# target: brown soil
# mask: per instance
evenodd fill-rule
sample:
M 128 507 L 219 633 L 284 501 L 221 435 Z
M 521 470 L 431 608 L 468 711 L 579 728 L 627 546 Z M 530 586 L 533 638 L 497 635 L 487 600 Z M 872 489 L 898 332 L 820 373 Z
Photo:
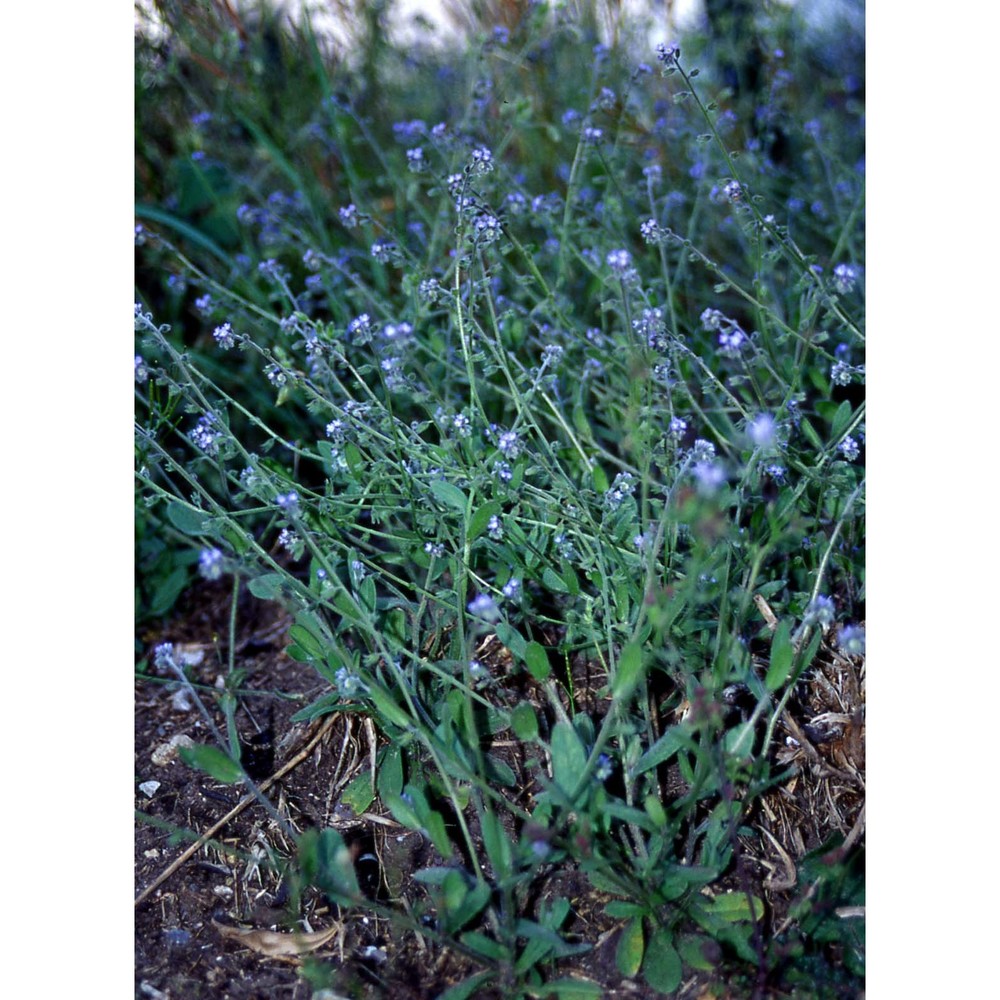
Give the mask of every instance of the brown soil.
M 236 665 L 244 671 L 237 722 L 241 738 L 261 763 L 261 786 L 274 811 L 253 800 L 220 824 L 244 799 L 242 786 L 223 785 L 182 763 L 170 743 L 178 737 L 211 744 L 206 721 L 151 664 L 153 646 L 166 640 L 198 662 L 192 672 L 218 728 L 226 729 L 213 689 L 227 678 L 230 593 L 227 586 L 201 583 L 183 598 L 171 623 L 139 636 L 150 663 L 135 683 L 135 884 L 136 997 L 205 1000 L 381 998 L 427 1000 L 479 969 L 471 961 L 435 943 L 430 935 L 403 928 L 372 911 L 343 913 L 311 888 L 298 893 L 286 872 L 295 852 L 293 837 L 308 829 L 338 828 L 351 848 L 361 887 L 387 904 L 419 903 L 424 893 L 411 874 L 435 861 L 430 846 L 380 812 L 377 799 L 360 817 L 341 799 L 350 781 L 371 768 L 381 740 L 365 717 L 338 713 L 306 723 L 291 723 L 290 717 L 328 690 L 315 671 L 284 654 L 289 620 L 279 608 L 244 595 L 239 602 Z M 780 762 L 799 764 L 798 773 L 764 797 L 753 816 L 754 836 L 741 838 L 742 856 L 730 888 L 750 888 L 767 901 L 769 931 L 787 930 L 789 905 L 810 890 L 795 883 L 795 862 L 839 829 L 850 847 L 864 844 L 864 667 L 826 651 L 823 663 L 787 713 L 786 733 L 797 743 L 780 752 Z M 548 871 L 535 886 L 536 903 L 562 897 L 571 902 L 568 937 L 592 944 L 592 951 L 557 963 L 556 974 L 598 983 L 608 999 L 658 997 L 639 979 L 624 981 L 615 964 L 615 950 L 623 923 L 605 915 L 605 897 L 577 870 L 561 868 Z M 751 995 L 753 969 L 742 976 L 700 974 L 686 978 L 676 996 L 691 998 Z M 174 871 L 170 867 L 196 842 L 198 848 Z M 480 991 L 473 996 L 501 1000 L 498 992 Z M 521 775 L 524 761 L 507 761 Z

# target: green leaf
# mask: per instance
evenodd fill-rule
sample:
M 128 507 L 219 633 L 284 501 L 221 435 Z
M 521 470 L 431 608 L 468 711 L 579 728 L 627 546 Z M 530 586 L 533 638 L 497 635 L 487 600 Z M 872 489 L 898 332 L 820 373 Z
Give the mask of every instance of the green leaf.
M 618 919 L 638 917 L 641 917 L 647 914 L 647 908 L 643 905 L 616 899 L 609 902 L 605 905 L 605 911 L 608 916 Z
M 481 810 L 480 821 L 483 841 L 487 856 L 493 868 L 497 879 L 502 882 L 511 873 L 512 867 L 513 848 L 507 833 L 491 808 L 487 805 Z
M 558 575 L 551 567 L 546 567 L 543 572 L 542 579 L 544 584 L 548 589 L 557 593 L 566 593 L 569 589 L 563 578 Z
M 616 964 L 620 972 L 627 978 L 632 978 L 637 974 L 641 966 L 644 953 L 644 945 L 643 922 L 641 917 L 635 917 L 623 929 L 616 948 Z
M 491 960 L 499 962 L 508 961 L 510 957 L 508 949 L 499 943 L 479 932 L 471 931 L 461 935 L 459 939 L 464 945 L 473 951 Z
M 526 641 L 520 633 L 506 622 L 501 621 L 496 623 L 495 630 L 497 637 L 505 647 L 511 651 L 515 658 L 522 660 L 526 660 Z
M 646 981 L 653 989 L 665 994 L 673 993 L 680 985 L 683 970 L 681 960 L 674 946 L 671 932 L 664 927 L 655 932 L 649 943 L 642 968 L 643 975 Z
M 187 504 L 177 501 L 172 501 L 167 505 L 166 513 L 169 520 L 176 528 L 185 534 L 192 535 L 200 535 L 205 533 L 205 526 L 210 517 L 206 512 L 194 509 Z
M 340 695 L 335 693 L 329 693 L 323 695 L 308 706 L 292 716 L 290 721 L 294 723 L 308 721 L 335 711 L 339 710 L 342 704 L 342 699 Z
M 832 419 L 831 430 L 831 438 L 834 440 L 839 440 L 850 423 L 853 415 L 851 404 L 845 399 L 840 405 Z
M 300 624 L 294 624 L 289 629 L 288 635 L 306 655 L 309 659 L 319 659 L 323 658 L 325 651 L 324 645 L 313 634 Z
M 539 997 L 550 997 L 554 996 L 559 1000 L 598 1000 L 604 995 L 601 987 L 597 984 L 586 980 L 565 977 L 546 983 L 535 995 Z
M 366 771 L 351 781 L 341 795 L 341 802 L 349 806 L 358 817 L 365 812 L 374 800 L 374 794 L 370 772 Z
M 477 974 L 455 985 L 450 987 L 438 996 L 436 1000 L 468 1000 L 479 993 L 481 989 L 491 982 L 495 975 L 494 971 L 486 971 Z
M 267 573 L 248 581 L 248 589 L 253 596 L 261 600 L 278 600 L 282 595 L 284 577 L 278 573 Z
M 308 883 L 321 890 L 335 902 L 343 906 L 354 905 L 361 895 L 350 850 L 346 845 L 341 834 L 332 828 L 327 828 L 320 832 L 308 830 L 299 838 L 299 854 L 301 870 Z
M 822 451 L 824 447 L 821 438 L 812 424 L 807 418 L 803 418 L 800 423 L 800 427 L 810 444 L 819 451 Z
M 667 729 L 663 734 L 640 759 L 633 770 L 633 774 L 638 775 L 667 761 L 682 748 L 690 745 L 690 737 L 687 731 L 680 724 Z
M 543 681 L 549 677 L 551 670 L 547 654 L 543 646 L 534 640 L 526 644 L 524 652 L 524 658 L 528 670 L 536 680 Z
M 729 922 L 746 922 L 755 919 L 760 920 L 765 910 L 763 903 L 759 898 L 752 896 L 748 898 L 747 894 L 743 892 L 727 892 L 715 896 L 708 905 L 708 912 L 714 916 Z M 751 913 L 751 899 L 753 907 L 753 913 Z
M 791 623 L 786 619 L 780 623 L 772 638 L 770 661 L 770 665 L 765 678 L 765 685 L 768 691 L 774 692 L 781 688 L 788 678 L 794 659 L 795 649 L 791 639 Z
M 481 506 L 475 511 L 470 520 L 467 535 L 470 542 L 478 537 L 487 527 L 491 518 L 498 515 L 503 507 L 499 501 L 492 501 Z
M 188 765 L 203 771 L 216 780 L 226 784 L 233 784 L 243 779 L 243 771 L 239 764 L 226 753 L 216 747 L 205 745 L 197 745 L 190 747 L 181 747 L 179 753 L 182 760 Z
M 553 776 L 556 782 L 569 797 L 574 793 L 583 774 L 587 757 L 585 748 L 575 728 L 569 723 L 560 720 L 553 728 L 550 751 L 552 759 Z
M 642 678 L 643 670 L 643 661 L 641 645 L 633 642 L 624 648 L 620 654 L 614 679 L 612 683 L 612 697 L 619 701 L 623 701 L 631 695 Z
M 720 946 L 710 938 L 704 935 L 694 934 L 688 934 L 679 938 L 677 944 L 678 951 L 682 958 L 684 963 L 694 969 L 702 971 L 714 971 L 718 963 L 711 958 L 712 954 L 721 956 Z
M 538 720 L 533 706 L 526 702 L 522 702 L 511 712 L 511 726 L 516 737 L 523 741 L 531 741 L 537 738 L 539 730 Z
M 456 510 L 464 513 L 467 506 L 467 499 L 464 493 L 456 486 L 443 480 L 433 480 L 430 484 L 431 493 L 442 503 Z
M 398 745 L 390 744 L 384 749 L 382 757 L 378 767 L 376 783 L 379 795 L 384 799 L 388 796 L 393 795 L 397 796 L 401 793 L 403 786 L 403 771 L 402 754 Z
M 367 692 L 368 697 L 379 714 L 386 720 L 404 729 L 409 729 L 413 721 L 407 713 L 397 704 L 386 690 L 376 685 L 372 685 Z

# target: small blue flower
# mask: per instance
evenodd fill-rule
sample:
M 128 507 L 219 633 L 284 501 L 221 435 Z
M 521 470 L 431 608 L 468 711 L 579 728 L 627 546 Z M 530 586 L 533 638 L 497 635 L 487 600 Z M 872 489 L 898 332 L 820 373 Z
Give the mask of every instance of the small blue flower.
M 494 622 L 500 619 L 500 611 L 493 598 L 486 594 L 480 594 L 467 604 L 468 610 L 470 614 L 489 622 Z
M 202 577 L 207 580 L 212 581 L 220 579 L 223 574 L 223 569 L 224 557 L 222 551 L 217 548 L 202 549 L 199 555 L 199 572 Z
M 776 441 L 777 427 L 776 422 L 771 414 L 761 413 L 751 421 L 747 428 L 748 435 L 755 446 L 764 449 L 768 448 Z
M 819 595 L 807 606 L 803 622 L 807 625 L 819 625 L 824 628 L 834 622 L 835 612 L 834 604 L 831 598 Z
M 275 499 L 275 503 L 290 516 L 295 517 L 300 513 L 300 499 L 298 493 L 294 490 L 287 493 L 278 495 Z
M 865 652 L 865 629 L 860 626 L 847 625 L 842 628 L 837 641 L 838 647 L 846 656 L 863 656 Z
M 213 330 L 213 336 L 219 346 L 224 350 L 230 349 L 235 345 L 236 339 L 230 323 L 226 322 Z

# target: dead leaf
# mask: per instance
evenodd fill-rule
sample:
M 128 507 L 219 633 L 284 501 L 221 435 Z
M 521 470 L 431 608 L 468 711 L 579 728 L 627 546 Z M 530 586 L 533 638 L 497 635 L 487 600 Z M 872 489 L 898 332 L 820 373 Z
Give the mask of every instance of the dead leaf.
M 302 955 L 318 949 L 335 937 L 341 928 L 338 924 L 326 930 L 309 933 L 293 932 L 279 932 L 247 928 L 232 927 L 213 920 L 212 923 L 224 938 L 236 941 L 241 945 L 269 957 L 278 957 Z

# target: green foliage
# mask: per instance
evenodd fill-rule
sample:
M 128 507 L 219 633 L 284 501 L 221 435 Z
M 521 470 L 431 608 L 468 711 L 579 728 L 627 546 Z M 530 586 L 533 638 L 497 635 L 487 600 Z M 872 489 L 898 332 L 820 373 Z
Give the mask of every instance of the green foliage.
M 624 922 L 615 957 L 620 972 L 668 995 L 686 970 L 761 962 L 762 901 L 744 893 L 702 892 L 730 874 L 755 798 L 776 779 L 769 741 L 792 688 L 814 662 L 830 623 L 816 618 L 815 598 L 832 594 L 841 622 L 863 618 L 863 203 L 861 101 L 839 80 L 820 88 L 783 16 L 768 29 L 789 55 L 788 79 L 774 73 L 764 113 L 752 118 L 696 38 L 697 75 L 687 53 L 650 71 L 632 64 L 626 39 L 595 57 L 583 23 L 548 22 L 541 4 L 503 42 L 494 35 L 459 62 L 416 48 L 406 58 L 381 39 L 376 13 L 354 65 L 326 60 L 307 25 L 288 34 L 266 20 L 244 55 L 214 6 L 198 25 L 172 25 L 189 49 L 140 44 L 137 62 L 137 341 L 145 378 L 137 382 L 137 605 L 149 616 L 168 611 L 198 561 L 245 580 L 251 595 L 292 609 L 289 656 L 312 665 L 327 687 L 296 720 L 347 710 L 369 713 L 389 743 L 343 798 L 358 814 L 377 804 L 429 842 L 439 857 L 415 876 L 442 937 L 486 968 L 445 992 L 456 1000 L 503 981 L 519 996 L 596 996 L 592 984 L 560 975 L 560 961 L 582 952 L 562 897 L 531 909 L 533 883 L 544 866 L 575 866 L 612 899 L 607 913 Z M 343 907 L 362 902 L 342 838 L 327 829 L 301 836 L 299 874 Z M 823 918 L 811 896 L 797 915 L 801 955 L 845 929 Z M 202 746 L 187 759 L 219 780 L 237 780 L 242 771 L 225 751 Z M 724 694 L 739 685 L 756 706 L 734 722 Z M 853 876 L 835 867 L 815 877 L 854 898 Z M 761 623 L 753 598 L 765 598 L 780 621 L 772 635 Z M 497 742 L 516 743 L 520 773 L 495 751 Z M 517 783 L 522 772 L 535 784 L 530 806 Z M 685 790 L 665 795 L 668 774 Z

